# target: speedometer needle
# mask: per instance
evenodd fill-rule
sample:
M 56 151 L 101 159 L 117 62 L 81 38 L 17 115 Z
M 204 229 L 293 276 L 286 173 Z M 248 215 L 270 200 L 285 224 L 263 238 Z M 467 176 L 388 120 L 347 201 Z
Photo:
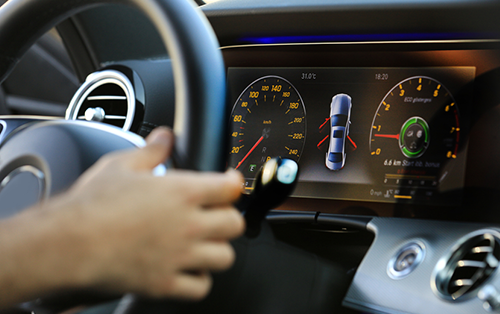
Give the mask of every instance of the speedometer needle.
M 262 135 L 249 151 L 244 157 L 238 164 L 235 168 L 235 169 L 239 169 L 238 168 L 247 158 L 260 143 L 264 138 L 264 135 Z
M 391 138 L 393 138 L 399 140 L 399 136 L 401 135 L 398 134 L 394 135 L 382 134 L 374 134 L 375 137 Z

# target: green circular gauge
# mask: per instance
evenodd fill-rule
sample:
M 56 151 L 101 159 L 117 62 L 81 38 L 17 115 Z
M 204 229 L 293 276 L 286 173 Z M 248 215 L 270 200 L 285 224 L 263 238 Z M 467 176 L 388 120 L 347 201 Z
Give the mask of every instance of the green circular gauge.
M 406 157 L 412 158 L 416 158 L 422 155 L 428 147 L 429 143 L 430 136 L 429 127 L 426 121 L 419 117 L 412 117 L 405 122 L 402 127 L 399 136 L 399 143 L 401 151 Z
M 267 76 L 258 79 L 245 88 L 234 104 L 230 119 L 230 152 L 228 166 L 240 170 L 247 179 L 253 179 L 263 164 L 268 160 L 274 157 L 288 158 L 298 162 L 306 139 L 306 111 L 300 95 L 293 85 L 282 77 L 276 76 Z

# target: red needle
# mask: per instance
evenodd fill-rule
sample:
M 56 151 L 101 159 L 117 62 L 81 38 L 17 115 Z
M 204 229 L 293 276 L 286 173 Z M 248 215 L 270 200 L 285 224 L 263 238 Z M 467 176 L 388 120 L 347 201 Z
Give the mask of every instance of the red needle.
M 327 118 L 325 122 L 318 128 L 320 129 L 324 128 L 322 127 L 325 126 L 325 124 L 331 120 L 331 118 Z
M 259 139 L 253 146 L 240 162 L 238 164 L 235 168 L 235 169 L 239 169 L 238 168 L 246 159 L 260 143 L 264 138 L 264 136 L 261 136 Z
M 391 138 L 393 138 L 399 140 L 399 136 L 401 135 L 398 134 L 394 135 L 380 134 L 374 134 L 375 137 Z
M 354 147 L 354 151 L 355 150 L 357 149 L 357 145 L 355 143 L 350 137 L 351 136 L 347 136 L 348 139 Z

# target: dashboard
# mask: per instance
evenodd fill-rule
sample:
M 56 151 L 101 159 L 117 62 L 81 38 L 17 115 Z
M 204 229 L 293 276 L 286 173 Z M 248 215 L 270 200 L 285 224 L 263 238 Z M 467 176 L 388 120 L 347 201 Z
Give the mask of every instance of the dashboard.
M 366 213 L 380 216 L 427 217 L 467 220 L 470 216 L 465 208 L 468 200 L 493 187 L 495 183 L 487 178 L 488 172 L 483 155 L 475 149 L 479 142 L 493 134 L 493 130 L 483 130 L 478 138 L 476 129 L 488 126 L 481 122 L 482 113 L 494 108 L 497 98 L 489 92 L 495 83 L 494 74 L 499 64 L 494 41 L 450 41 L 352 44 L 346 43 L 331 43 L 303 45 L 251 45 L 223 49 L 227 63 L 230 110 L 229 166 L 241 170 L 246 179 L 246 189 L 251 191 L 254 174 L 268 158 L 279 156 L 297 161 L 301 170 L 293 201 L 286 203 L 284 209 L 307 210 L 311 204 L 322 204 L 326 207 L 347 207 L 364 208 Z M 348 103 L 342 110 L 341 97 Z M 333 213 L 350 213 L 337 208 Z M 478 164 L 477 158 L 484 159 Z
M 299 182 L 291 197 L 268 215 L 260 238 L 245 239 L 235 243 L 239 258 L 234 269 L 216 278 L 215 293 L 198 309 L 224 313 L 328 312 L 349 313 L 482 313 L 500 308 L 498 265 L 500 258 L 500 218 L 498 214 L 500 139 L 498 128 L 500 117 L 500 25 L 496 21 L 500 9 L 497 1 L 454 0 L 432 1 L 322 1 L 222 0 L 200 6 L 217 34 L 226 66 L 227 98 L 226 166 L 240 170 L 245 178 L 245 191 L 250 194 L 255 175 L 266 160 L 276 156 L 295 160 L 300 166 Z M 131 9 L 106 6 L 82 13 L 58 26 L 80 79 L 95 71 L 105 78 L 110 70 L 115 78 L 122 79 L 135 91 L 137 105 L 133 132 L 145 135 L 158 125 L 172 125 L 175 93 L 172 78 L 172 65 L 150 23 Z M 103 98 L 90 88 L 85 92 L 94 100 Z M 330 307 L 324 304 L 332 297 L 343 305 Z M 94 108 L 93 102 L 78 101 L 82 108 Z M 329 288 L 338 281 L 346 284 L 333 292 Z M 115 101 L 125 96 L 111 95 Z M 109 110 L 120 105 L 114 101 Z M 197 312 L 188 307 L 185 313 Z

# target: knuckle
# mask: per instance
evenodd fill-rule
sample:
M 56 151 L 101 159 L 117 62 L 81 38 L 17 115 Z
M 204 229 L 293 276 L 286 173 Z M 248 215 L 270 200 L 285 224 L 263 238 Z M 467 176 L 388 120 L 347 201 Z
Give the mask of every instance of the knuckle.
M 191 218 L 186 225 L 185 230 L 185 235 L 187 239 L 194 239 L 198 238 L 205 233 L 206 228 L 206 223 L 204 222 L 200 219 L 197 219 Z
M 132 152 L 128 151 L 118 151 L 116 152 L 111 152 L 105 155 L 98 160 L 98 162 L 101 166 L 106 167 L 119 166 L 123 164 L 125 160 L 129 159 Z
M 227 213 L 229 214 L 230 224 L 231 228 L 232 228 L 231 232 L 230 237 L 236 237 L 240 235 L 244 232 L 245 226 L 245 222 L 243 217 L 240 212 L 239 213 L 236 209 L 232 209 Z
M 220 255 L 220 269 L 223 270 L 230 268 L 233 264 L 236 258 L 234 250 L 231 246 L 230 244 L 225 244 L 222 249 Z
M 200 283 L 199 288 L 194 291 L 192 296 L 194 300 L 200 300 L 206 297 L 209 293 L 211 289 L 212 285 L 212 279 L 210 275 L 209 274 L 205 274 L 201 277 L 203 278 Z
M 154 284 L 149 284 L 147 288 L 148 288 L 148 295 L 155 298 L 161 298 L 174 295 L 177 294 L 178 287 L 177 287 L 175 282 L 176 281 L 171 278 L 162 278 L 163 280 L 159 280 Z

